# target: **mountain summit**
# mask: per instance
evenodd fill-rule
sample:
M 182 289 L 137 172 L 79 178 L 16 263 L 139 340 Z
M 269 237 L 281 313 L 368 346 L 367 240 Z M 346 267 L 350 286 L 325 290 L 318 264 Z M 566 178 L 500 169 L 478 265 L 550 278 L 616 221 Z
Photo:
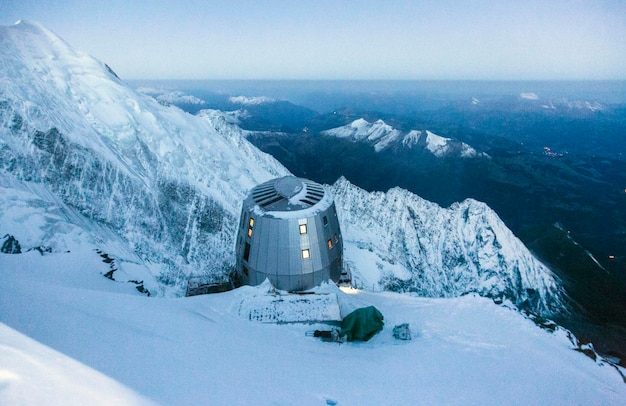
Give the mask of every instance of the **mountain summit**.
M 437 157 L 456 157 L 465 158 L 486 157 L 486 153 L 479 153 L 473 148 L 467 144 L 450 138 L 443 137 L 426 130 L 412 130 L 408 132 L 403 132 L 390 126 L 380 119 L 372 123 L 362 118 L 343 126 L 323 131 L 322 134 L 328 135 L 351 140 L 355 142 L 364 142 L 373 146 L 376 152 L 394 147 L 411 148 L 421 148 Z

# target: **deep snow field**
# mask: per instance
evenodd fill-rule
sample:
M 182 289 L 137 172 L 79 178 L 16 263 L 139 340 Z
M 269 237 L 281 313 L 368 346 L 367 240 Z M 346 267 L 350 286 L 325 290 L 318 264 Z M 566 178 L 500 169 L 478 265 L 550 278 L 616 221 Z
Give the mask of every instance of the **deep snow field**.
M 375 305 L 385 316 L 385 328 L 368 342 L 328 343 L 304 334 L 327 325 L 300 323 L 272 324 L 249 320 L 240 314 L 241 302 L 254 297 L 264 297 L 266 287 L 245 287 L 225 293 L 184 298 L 154 298 L 141 295 L 132 284 L 115 282 L 101 276 L 110 269 L 90 247 L 79 247 L 66 253 L 46 253 L 0 254 L 0 405 L 38 404 L 216 404 L 295 405 L 472 404 L 626 404 L 626 385 L 616 368 L 602 361 L 596 362 L 574 349 L 564 329 L 553 333 L 543 330 L 514 310 L 475 295 L 445 299 L 423 298 L 402 294 L 361 291 L 327 285 L 322 289 L 337 295 L 342 313 L 366 305 Z M 412 341 L 400 341 L 392 337 L 392 326 L 410 322 Z

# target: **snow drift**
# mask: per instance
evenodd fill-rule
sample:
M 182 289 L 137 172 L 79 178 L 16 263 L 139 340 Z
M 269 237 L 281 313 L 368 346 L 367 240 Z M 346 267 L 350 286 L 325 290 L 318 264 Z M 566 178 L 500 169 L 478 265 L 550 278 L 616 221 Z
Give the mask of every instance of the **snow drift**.
M 84 272 L 85 253 L 75 249 L 68 253 L 28 253 L 20 255 L 0 254 L 0 260 L 9 267 L 0 271 L 0 401 L 3 405 L 26 404 L 138 404 L 189 405 L 201 403 L 218 404 L 296 405 L 467 404 L 552 404 L 621 405 L 626 395 L 626 386 L 616 369 L 600 359 L 595 362 L 576 350 L 566 330 L 545 331 L 519 313 L 476 295 L 444 299 L 422 298 L 405 294 L 375 293 L 325 286 L 346 307 L 376 306 L 385 317 L 384 329 L 365 343 L 326 343 L 305 334 L 316 329 L 328 329 L 327 325 L 298 323 L 272 324 L 249 320 L 240 310 L 242 303 L 264 294 L 263 287 L 245 287 L 226 293 L 185 298 L 147 298 L 136 294 L 128 284 L 115 284 L 95 273 Z M 413 340 L 397 341 L 392 334 L 394 324 L 409 323 Z M 101 271 L 107 268 L 103 262 L 87 264 Z

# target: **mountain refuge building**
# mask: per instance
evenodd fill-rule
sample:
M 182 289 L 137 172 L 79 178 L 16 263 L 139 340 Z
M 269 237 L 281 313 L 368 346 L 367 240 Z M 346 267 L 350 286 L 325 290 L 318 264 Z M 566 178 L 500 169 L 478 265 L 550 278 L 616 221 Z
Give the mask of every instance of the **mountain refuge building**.
M 310 289 L 330 279 L 336 282 L 340 281 L 343 264 L 343 243 L 332 193 L 322 185 L 307 179 L 289 176 L 271 180 L 256 186 L 248 194 L 243 203 L 236 245 L 236 272 L 242 284 L 259 285 L 267 278 L 278 290 L 299 291 Z

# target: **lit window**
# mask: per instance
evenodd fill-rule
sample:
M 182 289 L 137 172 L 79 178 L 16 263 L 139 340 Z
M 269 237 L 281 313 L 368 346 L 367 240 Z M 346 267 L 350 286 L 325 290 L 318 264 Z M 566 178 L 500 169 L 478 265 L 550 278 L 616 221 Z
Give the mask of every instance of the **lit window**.
M 307 225 L 305 224 L 300 224 L 299 226 L 299 230 L 300 234 L 306 234 L 307 232 Z
M 251 218 L 249 220 L 249 226 L 251 229 L 254 225 L 254 220 L 255 219 Z
M 302 259 L 309 259 L 310 257 L 310 250 L 308 249 L 303 249 L 302 252 Z
M 328 248 L 331 249 L 333 245 L 332 241 L 330 240 L 332 239 L 328 239 L 327 244 Z
M 252 235 L 252 228 L 249 228 L 248 231 L 247 235 L 249 236 L 247 237 L 251 237 Z

